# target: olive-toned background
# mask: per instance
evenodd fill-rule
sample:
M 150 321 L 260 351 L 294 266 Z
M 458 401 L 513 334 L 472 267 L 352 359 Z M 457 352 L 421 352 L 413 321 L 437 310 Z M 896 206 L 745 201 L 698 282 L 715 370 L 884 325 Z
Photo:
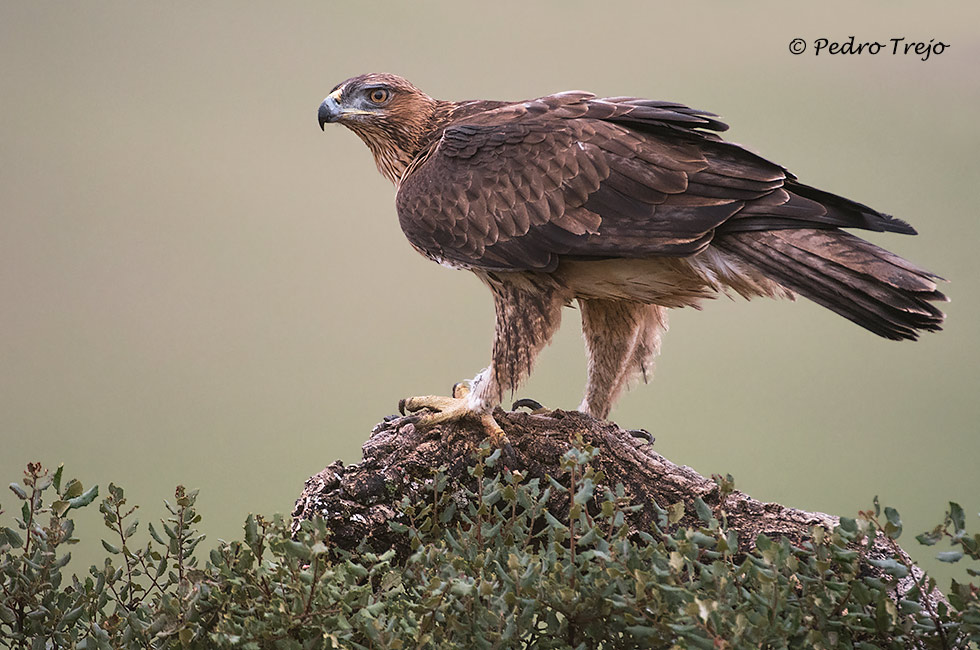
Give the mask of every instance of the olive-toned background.
M 980 142 L 980 4 L 872 1 L 861 3 L 520 3 L 2 3 L 0 19 L 0 479 L 15 480 L 26 461 L 62 462 L 85 483 L 116 481 L 151 519 L 178 483 L 201 488 L 205 530 L 211 539 L 236 537 L 247 512 L 288 512 L 305 478 L 338 457 L 353 463 L 372 426 L 405 395 L 443 392 L 487 363 L 493 322 L 489 294 L 471 275 L 443 269 L 414 253 L 398 230 L 391 189 L 356 136 L 336 126 L 321 134 L 314 115 L 321 100 L 338 81 L 366 71 L 397 71 L 436 97 L 522 99 L 569 88 L 674 100 L 720 113 L 733 127 L 728 136 L 787 166 L 805 181 L 910 220 L 922 234 L 871 238 L 951 279 L 948 329 L 914 344 L 887 342 L 810 303 L 716 300 L 700 311 L 674 312 L 654 384 L 633 389 L 611 416 L 622 425 L 653 431 L 658 451 L 705 474 L 728 472 L 754 497 L 842 515 L 869 506 L 875 493 L 902 512 L 910 534 L 937 522 L 950 498 L 974 514 L 980 507 L 980 415 L 978 149 Z M 564 328 L 521 394 L 564 409 L 578 405 L 585 369 L 576 311 L 568 311 Z M 950 45 L 940 56 L 812 56 L 814 38 L 940 40 Z M 79 516 L 85 562 L 100 552 L 98 514 Z M 931 568 L 939 566 L 907 536 L 910 549 Z M 811 45 L 800 57 L 788 51 L 796 36 Z M 0 501 L 10 512 L 14 496 L 4 491 Z

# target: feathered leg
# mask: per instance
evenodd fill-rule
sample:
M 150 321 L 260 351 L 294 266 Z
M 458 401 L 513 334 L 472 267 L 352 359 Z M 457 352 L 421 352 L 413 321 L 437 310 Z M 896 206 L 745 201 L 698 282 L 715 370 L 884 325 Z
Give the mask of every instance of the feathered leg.
M 578 409 L 598 418 L 606 418 L 613 404 L 632 378 L 639 373 L 646 382 L 652 371 L 652 361 L 659 350 L 661 333 L 666 330 L 666 309 L 659 306 L 627 301 L 596 299 L 579 299 L 588 358 L 588 377 L 584 399 Z
M 489 274 L 485 280 L 494 295 L 496 317 L 495 330 L 491 365 L 474 380 L 470 397 L 473 408 L 491 409 L 502 401 L 506 394 L 513 393 L 529 375 L 538 354 L 551 340 L 561 321 L 561 312 L 567 301 L 562 290 L 550 277 L 544 274 Z

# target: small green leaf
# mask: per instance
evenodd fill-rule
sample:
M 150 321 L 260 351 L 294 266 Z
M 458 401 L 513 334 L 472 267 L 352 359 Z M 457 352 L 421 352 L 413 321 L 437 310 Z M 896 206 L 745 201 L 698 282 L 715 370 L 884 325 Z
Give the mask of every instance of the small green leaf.
M 613 516 L 615 512 L 615 505 L 611 500 L 606 500 L 602 502 L 601 511 L 603 516 L 608 518 Z
M 868 559 L 869 563 L 881 569 L 887 574 L 897 579 L 902 579 L 908 575 L 908 569 L 901 563 L 893 559 L 889 558 L 880 560 Z
M 43 491 L 48 489 L 51 485 L 53 481 L 53 477 L 49 474 L 46 473 L 38 478 L 34 484 L 38 491 Z
M 821 526 L 817 525 L 812 527 L 811 532 L 814 545 L 818 546 L 822 544 L 826 534 L 826 529 Z
M 698 531 L 694 531 L 689 533 L 688 539 L 697 546 L 703 548 L 714 548 L 717 544 L 717 539 L 708 535 L 706 535 Z
M 899 513 L 893 508 L 885 506 L 884 511 L 887 521 L 885 531 L 888 536 L 893 539 L 898 539 L 901 534 L 903 527 Z
M 582 537 L 577 540 L 577 545 L 582 547 L 586 547 L 594 543 L 597 538 L 598 528 L 590 528 Z
M 64 465 L 60 463 L 53 477 L 53 485 L 56 491 L 60 494 L 61 486 L 61 482 L 64 466 Z
M 487 466 L 494 467 L 501 455 L 502 451 L 499 447 L 487 457 L 486 462 Z
M 551 514 L 549 511 L 545 510 L 544 513 L 545 519 L 549 527 L 561 531 L 567 530 L 567 526 L 566 526 Z
M 151 536 L 157 543 L 162 545 L 166 545 L 166 544 L 158 533 L 155 529 L 152 523 L 148 523 L 148 529 Z
M 0 604 L 0 621 L 3 621 L 4 623 L 11 624 L 15 623 L 16 619 L 16 613 L 1 603 Z
M 595 485 L 591 478 L 585 478 L 581 487 L 574 496 L 574 501 L 576 504 L 583 505 L 587 503 L 592 497 L 594 493 Z
M 23 487 L 15 482 L 11 482 L 8 487 L 19 499 L 23 500 L 27 500 L 27 494 Z
M 695 511 L 700 520 L 706 523 L 710 522 L 713 516 L 711 509 L 700 497 L 696 497 L 694 503 Z
M 17 531 L 10 528 L 2 528 L 0 531 L 6 538 L 8 543 L 14 548 L 19 548 L 23 546 L 23 540 Z
M 121 552 L 119 548 L 111 544 L 104 540 L 101 540 L 103 546 L 109 553 L 114 554 L 118 554 Z
M 393 532 L 398 533 L 404 533 L 408 531 L 408 526 L 392 520 L 388 522 L 389 527 Z
M 311 551 L 310 547 L 300 542 L 293 540 L 285 540 L 283 547 L 287 554 L 303 560 L 309 560 L 311 556 Z
M 453 584 L 451 588 L 452 593 L 461 597 L 469 596 L 474 591 L 474 584 L 460 580 L 456 580 Z
M 652 627 L 639 625 L 632 625 L 624 628 L 625 632 L 638 639 L 653 639 L 659 636 L 659 633 L 657 629 Z
M 80 508 L 89 505 L 99 493 L 98 485 L 94 485 L 93 487 L 78 496 L 68 499 L 69 508 L 71 509 Z M 81 487 L 80 483 L 76 484 Z
M 82 483 L 75 479 L 71 479 L 66 485 L 64 494 L 62 496 L 66 499 L 70 499 L 81 495 L 84 489 Z
M 938 529 L 931 531 L 922 533 L 915 538 L 921 545 L 932 546 L 942 539 L 942 533 L 940 529 Z
M 962 534 L 965 530 L 965 514 L 962 508 L 958 503 L 952 502 L 949 503 L 950 509 L 950 518 L 954 526 L 955 534 Z
M 368 570 L 362 566 L 349 560 L 345 563 L 348 569 L 355 577 L 360 578 L 365 578 L 368 574 Z
M 946 552 L 941 552 L 936 555 L 937 559 L 944 562 L 953 563 L 957 562 L 963 557 L 963 553 L 960 551 L 944 551 Z
M 73 623 L 79 619 L 85 610 L 85 606 L 81 606 L 71 610 L 66 614 L 63 619 L 64 624 L 69 625 Z
M 253 514 L 250 513 L 247 517 L 244 525 L 245 539 L 246 544 L 254 550 L 259 540 L 257 524 L 256 520 Z

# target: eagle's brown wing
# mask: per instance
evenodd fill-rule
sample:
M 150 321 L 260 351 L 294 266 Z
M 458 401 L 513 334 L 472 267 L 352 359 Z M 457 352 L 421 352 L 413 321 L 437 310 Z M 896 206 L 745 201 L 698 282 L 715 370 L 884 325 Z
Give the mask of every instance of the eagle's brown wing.
M 790 228 L 846 226 L 913 233 L 909 226 L 860 204 L 799 184 L 785 169 L 707 131 L 728 128 L 709 114 L 675 104 L 628 98 L 597 99 L 587 93 L 564 93 L 471 115 L 445 129 L 441 138 L 419 157 L 401 181 L 397 201 L 400 223 L 411 243 L 423 253 L 446 264 L 490 270 L 554 270 L 559 256 L 586 258 L 672 256 L 692 255 L 706 247 L 716 233 Z

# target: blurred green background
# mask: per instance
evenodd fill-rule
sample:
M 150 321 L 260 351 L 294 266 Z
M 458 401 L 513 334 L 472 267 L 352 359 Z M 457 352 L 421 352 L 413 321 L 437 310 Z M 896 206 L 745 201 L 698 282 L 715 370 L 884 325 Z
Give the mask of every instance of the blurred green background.
M 115 481 L 153 519 L 178 483 L 201 488 L 200 510 L 209 539 L 236 537 L 247 512 L 289 512 L 305 478 L 337 458 L 355 463 L 372 426 L 409 394 L 443 393 L 487 364 L 493 327 L 490 295 L 471 274 L 447 271 L 413 252 L 398 229 L 391 186 L 377 173 L 366 146 L 342 127 L 320 132 L 314 114 L 334 84 L 368 70 L 400 73 L 437 98 L 523 99 L 570 88 L 673 100 L 720 113 L 733 127 L 728 136 L 788 167 L 805 181 L 910 220 L 921 235 L 870 238 L 950 279 L 947 330 L 913 344 L 887 342 L 808 302 L 714 300 L 701 311 L 674 312 L 653 385 L 635 388 L 611 415 L 622 426 L 650 429 L 661 453 L 704 474 L 728 472 L 754 497 L 849 516 L 878 496 L 901 511 L 909 534 L 938 523 L 950 498 L 975 514 L 980 507 L 980 293 L 980 226 L 976 206 L 980 136 L 980 3 L 871 2 L 519 3 L 3 3 L 0 14 L 0 477 L 14 481 L 26 462 L 62 463 L 85 483 Z M 566 409 L 579 404 L 586 369 L 576 311 L 566 311 L 565 326 L 521 394 Z M 814 38 L 940 40 L 951 45 L 941 56 L 812 56 Z M 75 553 L 87 562 L 100 555 L 101 523 L 94 509 L 76 518 L 87 543 Z M 907 535 L 906 545 L 929 569 L 951 575 Z M 797 57 L 787 47 L 798 36 L 812 47 Z M 0 502 L 10 511 L 14 496 L 4 490 Z

